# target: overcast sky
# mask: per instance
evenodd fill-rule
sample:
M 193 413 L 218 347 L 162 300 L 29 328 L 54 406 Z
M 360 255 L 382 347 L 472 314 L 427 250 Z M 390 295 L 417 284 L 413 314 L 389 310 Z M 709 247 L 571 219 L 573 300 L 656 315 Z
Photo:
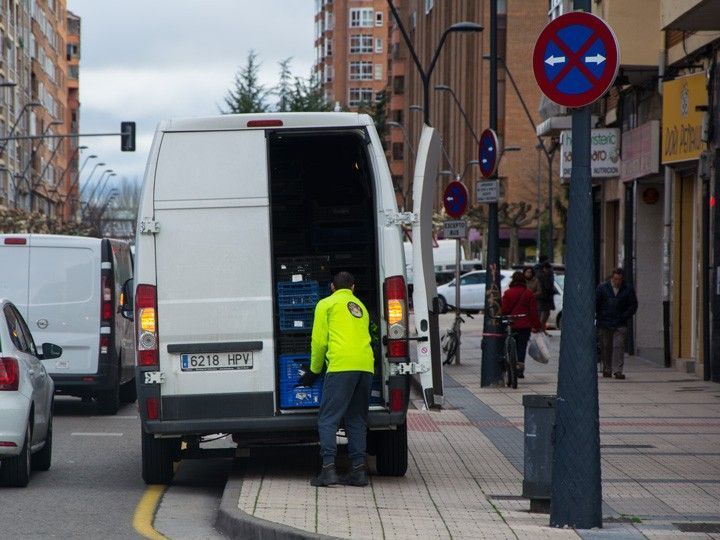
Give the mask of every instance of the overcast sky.
M 203 116 L 216 114 L 239 66 L 243 64 L 250 49 L 254 49 L 262 62 L 261 78 L 266 87 L 277 83 L 278 61 L 293 56 L 293 70 L 297 75 L 308 76 L 314 59 L 314 0 L 308 0 L 87 0 L 67 0 L 68 8 L 82 19 L 80 76 L 81 133 L 118 131 L 121 120 L 135 120 L 138 128 L 137 149 L 136 153 L 121 153 L 119 138 L 84 138 L 80 143 L 90 147 L 83 155 L 95 154 L 121 177 L 142 177 L 155 128 L 160 120 L 173 117 Z M 83 180 L 91 170 L 92 159 L 83 173 Z

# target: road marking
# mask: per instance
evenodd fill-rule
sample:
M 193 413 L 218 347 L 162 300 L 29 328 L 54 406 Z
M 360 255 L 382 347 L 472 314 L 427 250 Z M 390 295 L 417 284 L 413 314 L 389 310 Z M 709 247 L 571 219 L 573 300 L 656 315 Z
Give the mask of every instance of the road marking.
M 136 531 L 144 537 L 153 540 L 168 540 L 168 538 L 157 531 L 153 526 L 154 517 L 160 502 L 168 486 L 160 485 L 149 485 L 139 502 L 135 510 L 133 517 L 133 526 Z
M 88 436 L 93 437 L 91 436 L 101 437 L 105 436 L 106 437 L 119 437 L 123 436 L 123 433 L 109 432 L 75 432 L 70 434 L 73 436 Z

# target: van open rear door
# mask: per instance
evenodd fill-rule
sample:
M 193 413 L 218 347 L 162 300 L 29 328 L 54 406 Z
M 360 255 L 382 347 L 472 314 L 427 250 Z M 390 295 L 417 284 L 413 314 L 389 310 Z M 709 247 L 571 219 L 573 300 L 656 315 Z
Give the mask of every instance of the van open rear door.
M 419 143 L 414 172 L 413 193 L 414 209 L 417 216 L 412 226 L 413 238 L 413 281 L 414 285 L 413 298 L 416 331 L 419 339 L 417 343 L 417 361 L 424 370 L 420 376 L 426 407 L 440 407 L 443 403 L 443 379 L 440 349 L 437 289 L 434 270 L 433 253 L 432 220 L 435 187 L 437 179 L 439 158 L 441 153 L 441 140 L 435 129 L 424 125 Z

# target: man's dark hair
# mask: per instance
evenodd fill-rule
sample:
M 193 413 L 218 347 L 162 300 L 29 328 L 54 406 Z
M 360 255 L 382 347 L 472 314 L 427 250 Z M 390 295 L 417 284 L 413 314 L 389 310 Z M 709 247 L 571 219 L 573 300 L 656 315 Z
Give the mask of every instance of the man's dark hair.
M 541 255 L 539 258 L 539 264 L 541 265 L 544 263 L 549 261 L 549 259 L 547 255 Z
M 612 273 L 614 275 L 618 275 L 623 278 L 624 278 L 624 272 L 623 268 L 619 267 L 617 268 L 615 268 Z
M 354 286 L 355 282 L 353 275 L 345 271 L 341 271 L 335 275 L 333 279 L 333 283 L 335 290 L 344 289 L 350 289 Z

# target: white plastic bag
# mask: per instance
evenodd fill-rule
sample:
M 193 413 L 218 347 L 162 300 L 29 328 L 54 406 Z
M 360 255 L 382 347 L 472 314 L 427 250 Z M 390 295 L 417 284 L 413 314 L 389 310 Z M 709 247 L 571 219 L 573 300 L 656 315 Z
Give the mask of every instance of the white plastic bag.
M 550 355 L 548 346 L 544 334 L 539 332 L 537 333 L 533 333 L 529 342 L 528 353 L 533 360 L 545 364 L 549 362 Z

